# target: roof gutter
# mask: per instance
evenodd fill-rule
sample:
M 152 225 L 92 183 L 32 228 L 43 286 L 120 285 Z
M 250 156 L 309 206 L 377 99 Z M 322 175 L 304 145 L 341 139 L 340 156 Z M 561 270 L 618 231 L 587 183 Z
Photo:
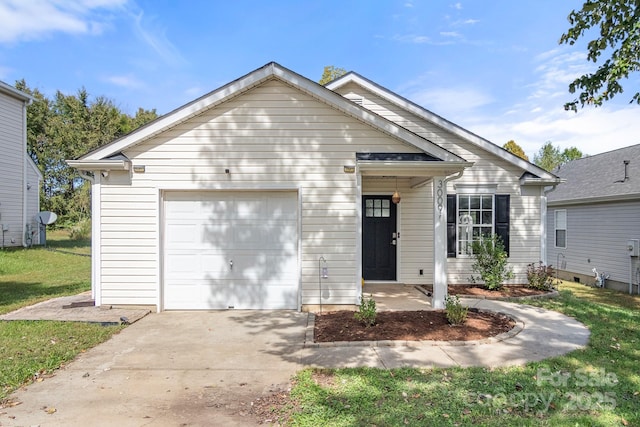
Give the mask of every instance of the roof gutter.
M 131 169 L 131 162 L 127 160 L 100 160 L 96 161 L 78 160 L 66 160 L 66 162 L 69 166 L 79 170 L 80 171 L 126 171 Z

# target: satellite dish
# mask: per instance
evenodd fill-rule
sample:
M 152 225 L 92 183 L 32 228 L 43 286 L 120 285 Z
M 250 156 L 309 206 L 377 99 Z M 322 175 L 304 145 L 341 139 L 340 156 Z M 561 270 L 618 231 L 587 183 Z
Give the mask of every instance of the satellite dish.
M 53 224 L 57 220 L 57 216 L 58 215 L 53 212 L 47 211 L 43 211 L 38 213 L 36 217 L 40 223 L 41 224 L 45 225 L 49 225 Z

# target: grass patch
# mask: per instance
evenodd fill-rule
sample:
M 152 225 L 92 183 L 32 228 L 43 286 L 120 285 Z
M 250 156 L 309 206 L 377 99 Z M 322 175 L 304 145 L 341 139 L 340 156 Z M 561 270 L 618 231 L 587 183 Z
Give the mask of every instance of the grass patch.
M 589 346 L 566 355 L 522 366 L 496 369 L 477 368 L 380 370 L 371 368 L 325 370 L 306 369 L 296 376 L 291 394 L 292 402 L 297 409 L 290 417 L 287 425 L 304 426 L 371 426 L 441 425 L 446 426 L 629 426 L 640 425 L 640 318 L 640 298 L 608 290 L 589 288 L 583 285 L 562 283 L 559 299 L 537 300 L 531 304 L 565 313 L 586 324 L 592 332 Z
M 68 238 L 68 233 L 63 230 L 48 233 L 48 248 L 40 247 L 34 247 L 29 249 L 15 248 L 0 250 L 0 315 L 16 309 L 55 297 L 71 295 L 90 290 L 91 257 L 74 255 L 68 252 L 72 252 L 86 255 L 90 253 L 90 242 L 86 240 L 73 241 Z M 58 252 L 53 249 L 60 249 L 65 252 Z
M 90 254 L 89 240 L 69 240 L 67 231 L 62 230 L 48 233 L 48 248 L 36 247 L 30 249 L 16 248 L 0 250 L 0 315 L 51 298 L 76 294 L 90 289 L 90 279 L 91 261 L 89 257 L 69 254 L 65 252 Z M 75 322 L 35 321 L 0 321 L 0 403 L 14 390 L 21 385 L 44 378 L 53 371 L 76 357 L 79 353 L 104 341 L 123 328 L 119 326 L 104 326 Z M 49 250 L 61 248 L 65 253 Z

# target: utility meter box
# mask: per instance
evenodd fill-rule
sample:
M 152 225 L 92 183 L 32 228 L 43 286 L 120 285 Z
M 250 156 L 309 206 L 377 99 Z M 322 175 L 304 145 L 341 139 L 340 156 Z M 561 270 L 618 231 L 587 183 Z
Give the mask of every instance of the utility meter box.
M 629 255 L 629 256 L 634 257 L 638 257 L 640 254 L 640 240 L 638 239 L 631 239 L 627 241 L 627 247 Z

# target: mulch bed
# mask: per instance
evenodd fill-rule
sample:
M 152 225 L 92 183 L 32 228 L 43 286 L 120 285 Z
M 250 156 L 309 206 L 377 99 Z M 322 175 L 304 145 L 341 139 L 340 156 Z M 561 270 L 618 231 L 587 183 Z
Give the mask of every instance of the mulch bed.
M 469 296 L 483 297 L 488 299 L 512 298 L 538 296 L 549 294 L 551 291 L 547 291 L 530 288 L 524 285 L 510 285 L 504 286 L 499 290 L 488 290 L 479 286 L 465 285 L 448 285 L 448 295 Z M 432 292 L 432 286 L 422 286 L 422 288 L 429 292 Z
M 314 342 L 359 341 L 400 340 L 409 341 L 431 340 L 442 341 L 463 341 L 478 340 L 494 336 L 509 331 L 515 326 L 515 322 L 509 317 L 497 313 L 481 312 L 470 308 L 465 324 L 459 325 L 450 325 L 446 318 L 445 310 L 411 311 L 385 311 L 377 313 L 376 324 L 370 327 L 355 319 L 353 311 L 340 311 L 321 313 L 316 313 L 315 319 Z

